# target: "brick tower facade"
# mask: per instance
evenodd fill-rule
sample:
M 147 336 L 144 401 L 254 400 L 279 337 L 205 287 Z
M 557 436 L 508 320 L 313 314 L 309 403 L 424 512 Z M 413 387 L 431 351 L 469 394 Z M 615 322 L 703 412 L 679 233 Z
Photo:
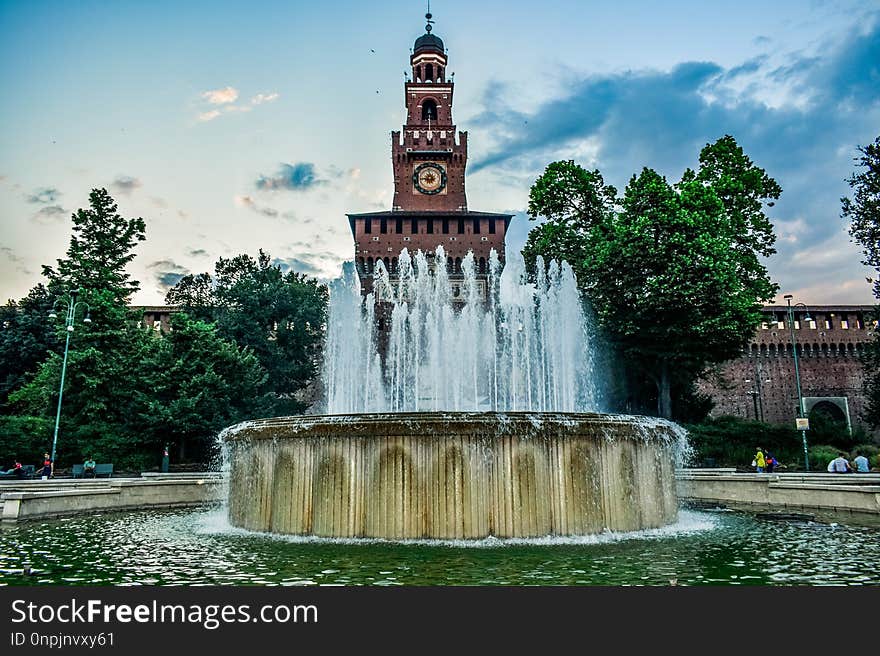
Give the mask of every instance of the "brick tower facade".
M 505 236 L 512 215 L 470 211 L 467 205 L 465 186 L 465 172 L 467 160 L 467 132 L 458 132 L 452 115 L 454 83 L 447 73 L 448 58 L 442 40 L 433 33 L 430 12 L 425 34 L 416 39 L 410 59 L 411 74 L 404 83 L 404 105 L 406 109 L 406 122 L 401 131 L 392 131 L 392 167 L 394 182 L 393 206 L 390 211 L 355 214 L 347 214 L 355 243 L 355 261 L 363 292 L 370 293 L 377 261 L 381 260 L 393 278 L 397 272 L 397 258 L 403 247 L 412 252 L 420 250 L 432 257 L 437 245 L 443 245 L 447 258 L 445 264 L 453 281 L 461 275 L 461 261 L 469 252 L 473 252 L 478 275 L 484 277 L 488 271 L 489 254 L 493 248 L 503 261 Z

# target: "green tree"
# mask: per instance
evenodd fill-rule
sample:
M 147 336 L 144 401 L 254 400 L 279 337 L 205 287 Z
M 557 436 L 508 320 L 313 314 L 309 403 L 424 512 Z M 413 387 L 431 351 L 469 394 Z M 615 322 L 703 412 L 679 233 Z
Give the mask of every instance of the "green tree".
M 60 346 L 55 327 L 46 319 L 54 301 L 45 285 L 39 284 L 32 288 L 26 297 L 17 302 L 11 300 L 0 309 L 0 410 L 4 409 L 9 394 L 24 383 L 47 357 L 51 350 L 58 351 Z
M 853 241 L 862 248 L 864 257 L 862 263 L 873 268 L 880 274 L 880 137 L 879 135 L 872 144 L 857 147 L 861 157 L 856 158 L 857 166 L 863 170 L 849 177 L 848 182 L 854 192 L 854 198 L 842 197 L 842 217 L 850 221 L 849 233 Z M 867 399 L 867 403 L 864 417 L 874 429 L 880 425 L 880 337 L 875 333 L 874 339 L 866 345 L 863 357 L 866 373 L 863 390 Z M 873 280 L 873 295 L 880 300 L 880 275 Z
M 777 291 L 758 257 L 773 252 L 773 227 L 763 212 L 763 203 L 779 197 L 779 186 L 744 155 L 730 136 L 702 149 L 700 171 L 686 171 L 681 182 L 673 186 L 655 171 L 646 168 L 629 182 L 618 211 L 614 211 L 613 195 L 595 171 L 588 181 L 582 173 L 560 175 L 560 168 L 578 168 L 574 163 L 555 163 L 535 184 L 529 210 L 532 217 L 547 216 L 548 221 L 531 232 L 525 253 L 527 257 L 576 258 L 580 286 L 594 308 L 601 327 L 626 360 L 631 393 L 654 399 L 659 416 L 673 417 L 673 391 L 679 391 L 680 401 L 693 412 L 692 382 L 708 366 L 737 356 L 759 323 L 761 304 Z M 569 205 L 572 213 L 587 205 L 590 209 L 583 216 L 560 214 L 567 185 L 571 196 L 593 199 L 589 205 L 580 202 Z M 650 380 L 652 394 L 640 394 L 641 380 Z M 553 188 L 552 203 L 544 209 L 547 188 Z
M 880 273 L 880 135 L 870 145 L 857 147 L 862 156 L 856 159 L 857 166 L 865 170 L 851 176 L 847 181 L 854 191 L 854 198 L 842 197 L 842 216 L 850 221 L 849 233 L 853 240 L 863 248 L 864 259 L 862 263 L 873 268 Z M 880 299 L 880 275 L 873 282 L 873 292 L 875 297 Z
M 583 269 L 587 261 L 591 240 L 596 237 L 596 231 L 605 230 L 618 205 L 617 190 L 612 186 L 606 185 L 599 170 L 588 171 L 572 161 L 559 161 L 551 163 L 533 185 L 530 192 L 528 212 L 532 219 L 542 217 L 546 220 L 531 230 L 523 250 L 523 256 L 529 269 L 533 271 L 537 255 L 549 256 L 558 260 L 566 260 L 573 268 L 579 280 L 586 280 L 589 276 Z
M 136 395 L 136 424 L 139 429 L 142 451 L 156 454 L 166 444 L 177 447 L 179 459 L 193 458 L 204 461 L 211 453 L 218 430 L 237 422 L 266 415 L 271 403 L 261 391 L 266 381 L 266 373 L 253 354 L 220 337 L 215 325 L 193 319 L 183 313 L 172 316 L 172 329 L 166 336 L 156 336 L 151 339 L 149 353 L 142 361 L 143 381 Z
M 254 354 L 268 375 L 262 390 L 272 395 L 275 414 L 301 413 L 309 404 L 301 395 L 304 389 L 314 381 L 320 359 L 328 291 L 314 279 L 291 271 L 284 272 L 280 266 L 272 263 L 269 255 L 260 250 L 257 260 L 248 255 L 218 259 L 213 279 L 206 274 L 185 277 L 166 295 L 166 302 L 174 303 L 202 318 L 213 317 L 217 323 L 219 334 Z
M 144 331 L 127 307 L 130 297 L 138 288 L 138 283 L 124 270 L 134 257 L 133 247 L 145 238 L 143 218 L 127 219 L 119 215 L 115 202 L 104 189 L 93 189 L 90 195 L 90 207 L 74 212 L 71 241 L 65 258 L 59 259 L 55 268 L 44 265 L 43 272 L 48 281 L 47 290 L 53 301 L 72 289 L 81 289 L 80 299 L 87 303 L 92 321 L 88 324 L 82 323 L 82 315 L 78 315 L 71 338 L 58 453 L 63 461 L 81 457 L 80 448 L 87 448 L 104 457 L 122 457 L 131 450 L 136 431 L 129 426 L 131 405 L 137 383 L 138 360 L 146 347 Z M 42 363 L 31 379 L 9 396 L 9 402 L 18 415 L 55 419 L 62 357 L 53 351 Z M 53 324 L 60 342 L 66 328 L 60 320 Z
M 167 304 L 175 306 L 192 318 L 210 322 L 217 319 L 217 308 L 213 290 L 213 281 L 209 272 L 199 274 L 189 274 L 180 279 L 177 284 L 167 292 L 165 300 Z

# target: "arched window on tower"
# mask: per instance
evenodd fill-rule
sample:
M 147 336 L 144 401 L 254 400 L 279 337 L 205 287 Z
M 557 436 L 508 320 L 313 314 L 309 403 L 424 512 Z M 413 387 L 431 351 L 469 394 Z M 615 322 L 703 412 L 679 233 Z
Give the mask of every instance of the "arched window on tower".
M 437 105 L 435 101 L 431 99 L 426 99 L 422 104 L 422 120 L 426 120 L 437 121 Z
M 441 82 L 443 79 L 443 68 L 442 66 L 438 66 L 437 70 L 437 74 L 438 82 Z
M 415 73 L 416 81 L 417 82 L 421 83 L 422 77 L 422 70 L 421 66 L 417 66 L 415 70 L 416 74 Z
M 427 64 L 425 68 L 425 80 L 428 81 L 433 81 L 433 65 L 431 64 Z

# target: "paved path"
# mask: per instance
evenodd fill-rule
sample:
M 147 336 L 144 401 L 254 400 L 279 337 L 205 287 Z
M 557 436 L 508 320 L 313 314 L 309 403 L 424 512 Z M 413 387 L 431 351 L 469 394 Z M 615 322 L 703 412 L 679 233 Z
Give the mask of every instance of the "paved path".
M 839 519 L 880 526 L 880 474 L 831 474 L 823 472 L 797 473 L 737 473 L 734 469 L 689 469 L 676 471 L 677 491 L 680 500 L 716 504 L 729 507 L 771 511 L 816 513 L 825 518 L 836 515 Z
M 224 480 L 219 474 L 211 472 L 188 474 L 145 474 L 137 478 L 27 480 L 17 481 L 0 481 L 0 520 L 6 524 L 29 520 L 98 512 L 190 506 L 219 501 L 225 489 Z

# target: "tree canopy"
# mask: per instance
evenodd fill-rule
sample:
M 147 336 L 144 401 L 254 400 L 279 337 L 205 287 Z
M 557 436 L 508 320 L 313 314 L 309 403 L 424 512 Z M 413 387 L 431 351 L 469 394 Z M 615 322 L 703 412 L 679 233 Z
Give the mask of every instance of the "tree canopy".
M 872 290 L 875 297 L 880 299 L 880 135 L 872 143 L 858 148 L 860 156 L 856 158 L 857 167 L 862 170 L 854 174 L 847 180 L 854 192 L 853 198 L 842 197 L 842 217 L 849 220 L 849 233 L 852 238 L 862 249 L 864 256 L 862 263 L 875 269 L 878 274 L 873 280 Z M 875 332 L 873 340 L 866 346 L 863 360 L 866 370 L 864 390 L 868 402 L 864 416 L 873 427 L 880 427 L 880 336 Z
M 631 394 L 644 397 L 638 381 L 651 380 L 656 413 L 667 418 L 674 415 L 673 390 L 690 391 L 694 379 L 710 365 L 735 357 L 751 337 L 759 321 L 762 302 L 771 298 L 777 290 L 760 258 L 774 252 L 773 226 L 763 210 L 782 193 L 779 185 L 745 155 L 732 137 L 727 136 L 701 150 L 699 170 L 685 171 L 680 182 L 673 185 L 649 167 L 631 178 L 621 199 L 596 170 L 589 173 L 573 162 L 552 163 L 532 187 L 529 209 L 532 218 L 544 217 L 546 221 L 531 231 L 523 254 L 532 267 L 536 256 L 569 260 L 575 269 L 582 291 L 593 307 L 605 334 L 626 360 Z M 565 203 L 567 196 L 578 200 Z
M 25 298 L 0 308 L 3 322 L 0 351 L 0 466 L 15 458 L 33 462 L 51 446 L 66 336 L 70 338 L 57 456 L 61 467 L 89 456 L 129 468 L 148 468 L 157 464 L 164 446 L 174 448 L 177 458 L 204 462 L 211 457 L 218 430 L 241 420 L 303 410 L 307 404 L 302 392 L 312 382 L 319 358 L 327 291 L 314 280 L 273 265 L 262 251 L 258 259 L 243 255 L 217 262 L 216 281 L 207 274 L 185 277 L 168 295 L 184 312 L 174 315 L 167 335 L 146 329 L 127 305 L 140 284 L 125 269 L 135 256 L 134 247 L 145 238 L 145 224 L 142 218 L 124 218 L 104 188 L 91 191 L 89 207 L 73 213 L 71 241 L 65 257 L 42 270 L 48 282 L 36 285 Z M 79 300 L 71 332 L 66 332 L 64 304 L 75 289 Z M 51 320 L 47 314 L 57 303 L 58 318 Z
M 309 403 L 300 394 L 315 378 L 320 358 L 326 312 L 327 289 L 314 279 L 290 270 L 285 272 L 279 264 L 273 264 L 269 255 L 261 250 L 256 259 L 245 254 L 230 258 L 221 258 L 217 261 L 213 278 L 207 273 L 186 276 L 166 295 L 166 302 L 175 303 L 194 315 L 216 321 L 219 334 L 253 353 L 268 375 L 262 390 L 273 395 L 275 413 L 282 414 L 302 412 Z

